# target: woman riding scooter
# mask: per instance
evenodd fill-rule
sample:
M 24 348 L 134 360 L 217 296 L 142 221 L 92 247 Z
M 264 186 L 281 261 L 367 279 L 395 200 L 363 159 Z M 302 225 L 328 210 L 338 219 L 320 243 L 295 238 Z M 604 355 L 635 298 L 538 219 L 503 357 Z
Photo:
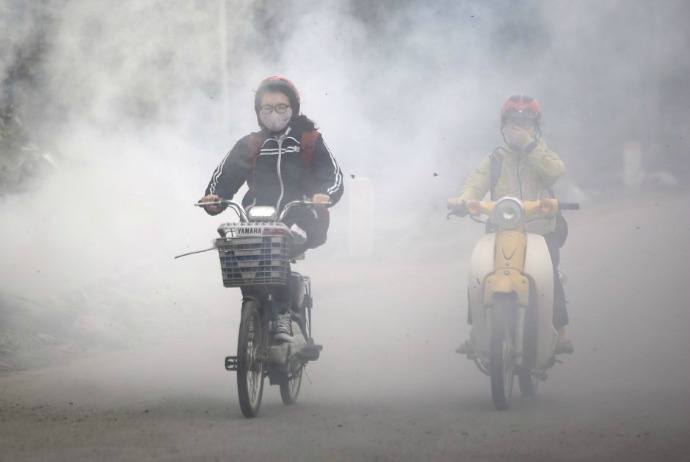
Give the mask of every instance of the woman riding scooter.
M 462 209 L 467 202 L 473 200 L 480 200 L 489 192 L 493 200 L 505 196 L 511 196 L 523 200 L 535 200 L 554 196 L 552 186 L 565 171 L 564 164 L 557 154 L 549 149 L 541 136 L 541 109 L 537 99 L 524 95 L 513 95 L 501 107 L 501 131 L 504 143 L 483 159 L 476 171 L 467 178 L 460 197 L 448 199 L 448 207 L 455 210 Z M 553 323 L 559 334 L 559 339 L 555 354 L 571 354 L 574 350 L 571 341 L 565 337 L 565 326 L 569 323 L 563 285 L 560 279 L 558 269 L 560 250 L 567 238 L 567 224 L 561 215 L 549 218 L 542 218 L 526 224 L 527 231 L 544 235 L 553 264 L 554 276 L 554 310 Z M 466 341 L 458 349 L 458 353 L 467 353 L 470 344 Z

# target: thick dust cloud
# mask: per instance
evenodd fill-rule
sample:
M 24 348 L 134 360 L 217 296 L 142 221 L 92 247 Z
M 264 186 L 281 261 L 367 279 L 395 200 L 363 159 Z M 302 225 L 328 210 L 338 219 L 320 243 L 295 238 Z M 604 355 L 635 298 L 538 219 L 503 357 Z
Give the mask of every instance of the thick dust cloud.
M 220 218 L 210 219 L 191 204 L 200 197 L 214 167 L 236 140 L 257 126 L 252 104 L 254 87 L 266 75 L 284 74 L 294 81 L 302 93 L 303 111 L 317 122 L 350 182 L 365 178 L 373 184 L 375 241 L 385 249 L 389 234 L 401 232 L 422 220 L 443 220 L 446 197 L 457 193 L 462 180 L 485 154 L 500 143 L 498 109 L 506 96 L 522 92 L 539 98 L 544 108 L 544 135 L 569 166 L 570 181 L 588 194 L 621 186 L 622 153 L 626 143 L 638 143 L 647 169 L 674 172 L 667 183 L 685 182 L 690 171 L 688 158 L 687 89 L 689 33 L 682 20 L 690 13 L 686 2 L 552 2 L 274 1 L 243 2 L 125 1 L 120 2 L 47 0 L 32 3 L 4 0 L 0 4 L 0 35 L 5 43 L 0 68 L 3 105 L 11 105 L 36 143 L 55 157 L 54 169 L 33 180 L 28 190 L 0 197 L 1 303 L 40 313 L 61 313 L 94 338 L 126 342 L 145 327 L 190 323 L 228 306 L 213 257 L 173 261 L 175 253 L 206 247 Z M 332 234 L 336 244 L 347 240 L 348 198 L 335 212 Z M 348 256 L 343 251 L 326 246 L 324 255 Z

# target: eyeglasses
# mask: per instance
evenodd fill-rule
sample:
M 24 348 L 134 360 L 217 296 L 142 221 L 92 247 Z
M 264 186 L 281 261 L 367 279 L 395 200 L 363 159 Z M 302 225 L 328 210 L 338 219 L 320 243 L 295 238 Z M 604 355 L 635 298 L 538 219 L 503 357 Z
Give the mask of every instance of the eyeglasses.
M 267 115 L 271 114 L 274 111 L 279 114 L 285 114 L 290 107 L 290 104 L 284 104 L 268 105 L 269 104 L 261 106 L 260 110 L 262 114 Z

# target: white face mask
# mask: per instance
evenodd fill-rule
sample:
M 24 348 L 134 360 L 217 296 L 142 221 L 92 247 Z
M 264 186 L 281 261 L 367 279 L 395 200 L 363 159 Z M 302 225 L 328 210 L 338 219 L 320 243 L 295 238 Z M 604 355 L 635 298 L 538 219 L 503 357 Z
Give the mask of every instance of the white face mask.
M 292 117 L 292 109 L 288 108 L 286 112 L 282 114 L 277 113 L 275 110 L 268 114 L 260 113 L 260 119 L 263 125 L 270 131 L 274 133 L 281 132 L 286 128 Z

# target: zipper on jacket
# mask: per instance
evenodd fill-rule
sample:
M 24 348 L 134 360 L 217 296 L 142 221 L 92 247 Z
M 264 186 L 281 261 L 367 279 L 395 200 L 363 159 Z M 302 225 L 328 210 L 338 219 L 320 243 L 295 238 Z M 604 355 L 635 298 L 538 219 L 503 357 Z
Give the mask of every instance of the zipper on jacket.
M 285 140 L 291 129 L 291 127 L 288 127 L 284 134 L 283 134 L 277 139 L 278 145 L 277 173 L 280 184 L 280 188 L 281 192 L 276 206 L 276 211 L 280 212 L 281 203 L 284 195 L 284 184 L 282 176 L 281 166 L 282 162 L 282 149 L 283 141 Z

